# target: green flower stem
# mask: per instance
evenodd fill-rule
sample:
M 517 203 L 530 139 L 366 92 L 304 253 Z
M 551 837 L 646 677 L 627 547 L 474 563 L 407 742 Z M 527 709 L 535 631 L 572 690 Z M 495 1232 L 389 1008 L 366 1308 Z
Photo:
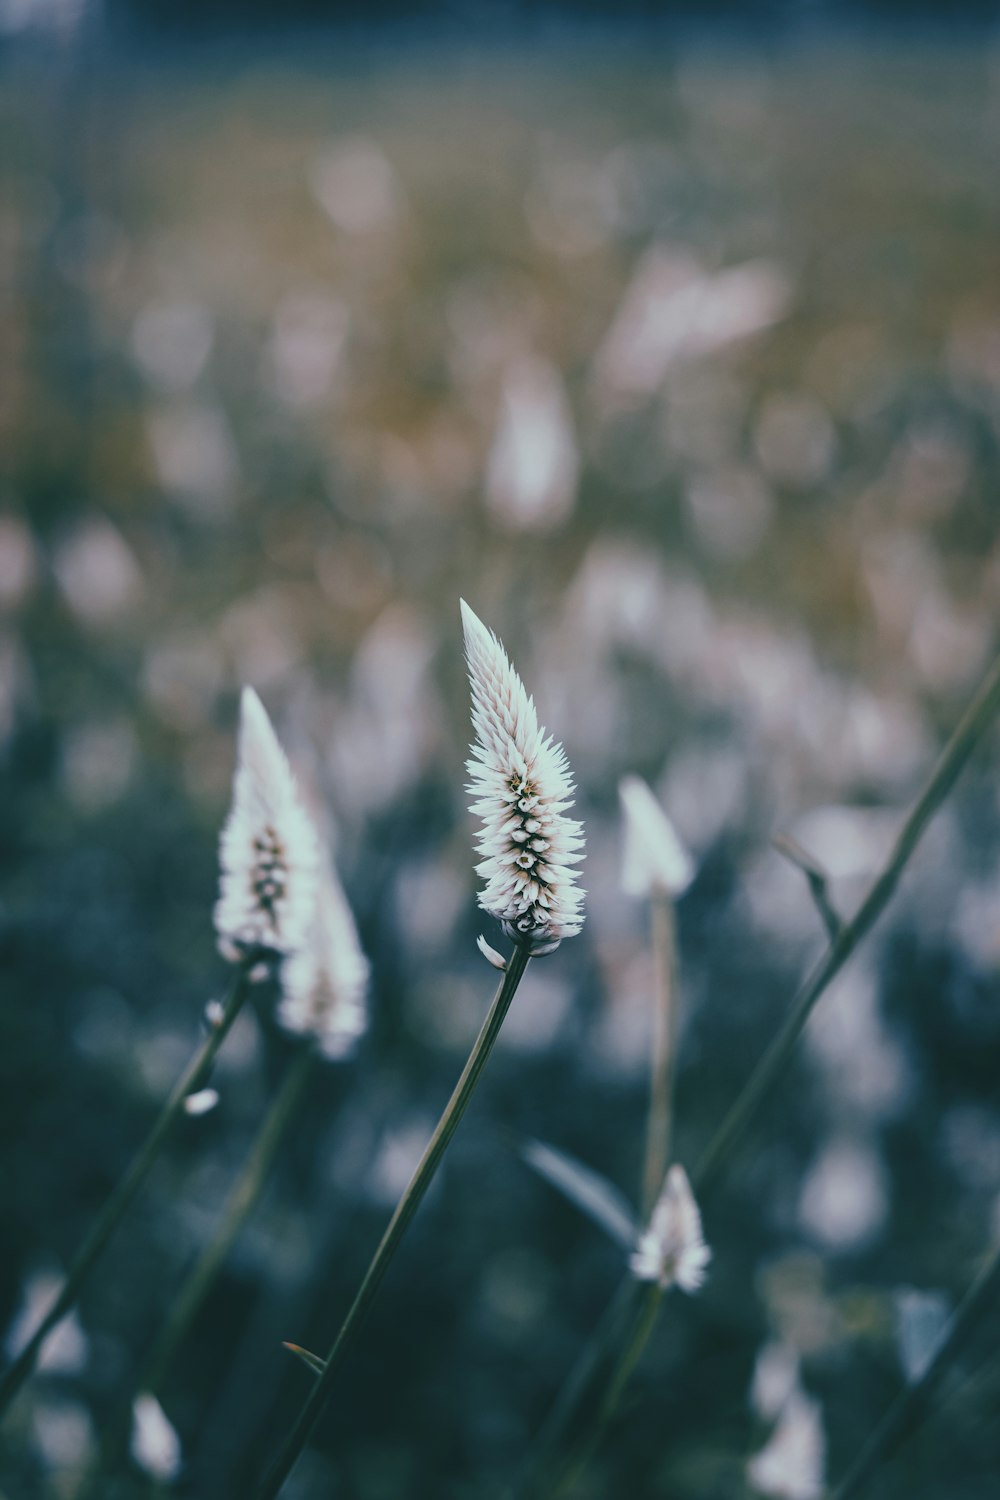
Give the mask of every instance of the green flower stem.
M 530 958 L 526 949 L 517 946 L 508 959 L 506 971 L 459 1080 L 419 1164 L 392 1217 L 326 1360 L 325 1370 L 317 1380 L 275 1462 L 257 1493 L 257 1500 L 275 1500 L 322 1413 L 343 1358 L 358 1331 L 396 1251 L 437 1170 L 446 1149 L 458 1127 L 493 1048 L 510 1005 Z
M 673 902 L 667 894 L 653 896 L 651 904 L 651 923 L 655 976 L 650 1091 L 642 1190 L 643 1220 L 648 1220 L 662 1188 L 668 1164 L 672 1119 L 672 1102 L 676 1052 L 678 987 L 676 926 Z
M 789 1016 L 764 1054 L 714 1136 L 693 1175 L 694 1190 L 699 1197 L 712 1185 L 742 1140 L 754 1116 L 789 1061 L 799 1037 L 816 1003 L 884 910 L 931 819 L 943 803 L 970 756 L 991 725 L 1000 706 L 1000 660 L 998 656 L 949 739 L 924 788 L 906 820 L 883 869 L 875 879 L 853 919 L 841 927 L 793 1000 Z M 597 1369 L 610 1353 L 617 1326 L 616 1320 L 604 1320 L 570 1376 L 554 1410 L 560 1411 L 560 1429 L 569 1424 L 579 1397 L 565 1400 L 566 1392 L 584 1391 L 588 1383 L 580 1373 Z M 627 1296 L 630 1278 L 627 1274 L 611 1307 Z
M 630 1275 L 623 1279 L 581 1357 L 574 1366 L 532 1443 L 521 1478 L 510 1493 L 519 1500 L 531 1500 L 550 1492 L 567 1428 L 582 1429 L 592 1414 L 599 1412 L 599 1394 L 608 1365 L 610 1353 L 624 1337 L 626 1328 L 634 1323 L 640 1290 L 639 1285 Z
M 852 1500 L 885 1460 L 889 1458 L 907 1435 L 921 1424 L 945 1373 L 970 1333 L 979 1322 L 988 1304 L 1000 1290 L 1000 1245 L 998 1245 L 978 1274 L 953 1316 L 948 1332 L 923 1375 L 900 1393 L 857 1456 L 844 1478 L 830 1493 L 829 1500 Z
M 312 1049 L 303 1045 L 289 1065 L 280 1088 L 263 1122 L 240 1174 L 226 1201 L 214 1235 L 189 1273 L 175 1300 L 168 1319 L 151 1353 L 139 1383 L 139 1389 L 157 1394 L 177 1350 L 187 1335 L 228 1256 L 236 1239 L 251 1213 L 264 1186 L 276 1152 L 301 1102 L 317 1063 Z
M 550 1493 L 554 1500 L 571 1488 L 596 1450 L 615 1411 L 634 1370 L 645 1349 L 656 1323 L 663 1297 L 663 1290 L 658 1283 L 641 1285 L 630 1335 L 612 1369 L 607 1389 L 596 1420 L 592 1425 L 578 1453 L 569 1459 L 561 1477 L 554 1485 Z
M 247 960 L 241 967 L 224 1006 L 220 1020 L 211 1030 L 175 1086 L 134 1162 L 109 1199 L 73 1262 L 58 1297 L 27 1344 L 0 1379 L 0 1416 L 4 1413 L 32 1372 L 40 1349 L 47 1336 L 76 1303 L 82 1284 L 107 1245 L 157 1159 L 174 1124 L 183 1111 L 186 1097 L 200 1088 L 207 1078 L 217 1053 L 249 994 L 248 970 L 251 961 Z
M 790 1012 L 708 1146 L 694 1174 L 695 1191 L 701 1193 L 719 1173 L 744 1136 L 747 1127 L 784 1068 L 817 1001 L 875 923 L 893 895 L 900 878 L 931 819 L 943 803 L 978 742 L 990 726 L 1000 706 L 1000 658 L 997 658 L 942 752 L 925 787 L 906 820 L 881 873 L 877 876 L 854 917 L 842 926 L 792 1002 Z

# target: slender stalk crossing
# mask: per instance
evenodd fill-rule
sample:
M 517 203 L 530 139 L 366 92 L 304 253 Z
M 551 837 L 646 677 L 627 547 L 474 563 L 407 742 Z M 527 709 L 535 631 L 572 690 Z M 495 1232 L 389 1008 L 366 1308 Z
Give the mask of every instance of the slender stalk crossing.
M 802 984 L 787 1017 L 719 1127 L 693 1174 L 693 1186 L 699 1198 L 713 1185 L 742 1141 L 760 1106 L 791 1059 L 796 1044 L 815 1005 L 885 909 L 926 828 L 950 792 L 967 761 L 994 720 L 1000 705 L 1000 660 L 998 656 L 946 744 L 928 780 L 910 812 L 880 873 L 876 876 L 854 917 L 833 933 L 826 950 Z M 566 1391 L 585 1392 L 591 1383 L 579 1373 L 595 1371 L 612 1355 L 619 1320 L 606 1318 L 571 1373 L 563 1394 L 557 1399 L 558 1429 L 564 1431 L 572 1419 L 578 1398 L 565 1399 Z M 632 1359 L 630 1340 L 612 1368 L 609 1388 L 615 1387 L 623 1363 Z M 557 1437 L 547 1421 L 546 1455 Z M 630 1277 L 626 1276 L 612 1305 L 620 1304 Z M 832 1500 L 846 1500 L 854 1491 L 837 1492 Z M 652 1330 L 652 1323 L 642 1339 L 644 1344 Z M 1000 1265 L 995 1275 L 1000 1282 Z
M 677 1031 L 678 975 L 675 914 L 672 899 L 666 894 L 653 896 L 651 902 L 651 929 L 655 976 L 650 1091 L 642 1191 L 643 1221 L 648 1220 L 661 1190 L 669 1161 Z
M 190 1331 L 240 1232 L 251 1213 L 265 1184 L 276 1152 L 300 1104 L 316 1066 L 315 1054 L 304 1046 L 293 1059 L 255 1140 L 243 1168 L 226 1201 L 214 1235 L 189 1273 L 175 1300 L 168 1319 L 151 1353 L 139 1383 L 140 1389 L 157 1394 L 178 1349 Z
M 526 947 L 516 946 L 507 962 L 506 971 L 459 1080 L 419 1164 L 392 1217 L 342 1325 L 326 1357 L 324 1370 L 318 1379 L 257 1494 L 257 1500 L 273 1500 L 278 1495 L 322 1413 L 345 1354 L 355 1338 L 400 1243 L 433 1178 L 466 1109 L 495 1044 L 510 1005 L 530 958 Z
M 920 1425 L 947 1369 L 991 1301 L 1000 1291 L 1000 1245 L 998 1245 L 978 1274 L 953 1316 L 948 1332 L 923 1375 L 900 1393 L 857 1456 L 842 1480 L 830 1493 L 829 1500 L 853 1500 L 884 1461 L 891 1457 L 906 1436 Z
M 694 1173 L 693 1184 L 699 1195 L 717 1177 L 742 1138 L 747 1127 L 789 1059 L 815 1004 L 884 910 L 931 819 L 943 803 L 980 739 L 993 721 L 1000 706 L 1000 661 L 998 657 L 944 748 L 925 787 L 906 820 L 882 871 L 875 879 L 854 917 L 841 927 L 793 1001 L 789 1015 L 716 1132 Z
M 247 959 L 241 966 L 217 1024 L 213 1026 L 169 1096 L 136 1159 L 111 1196 L 72 1263 L 60 1293 L 27 1344 L 0 1379 L 0 1418 L 33 1372 L 41 1346 L 50 1332 L 75 1305 L 84 1281 L 104 1250 L 156 1161 L 174 1124 L 183 1111 L 185 1098 L 200 1088 L 209 1075 L 215 1057 L 244 1004 L 249 991 L 248 973 L 253 959 Z

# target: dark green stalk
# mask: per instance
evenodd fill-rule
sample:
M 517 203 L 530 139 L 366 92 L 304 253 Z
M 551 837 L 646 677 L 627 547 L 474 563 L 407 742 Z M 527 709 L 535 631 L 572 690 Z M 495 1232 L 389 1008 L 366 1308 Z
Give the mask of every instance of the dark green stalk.
M 181 1344 L 185 1340 L 237 1238 L 260 1196 L 277 1150 L 297 1110 L 316 1065 L 315 1055 L 309 1047 L 301 1047 L 288 1067 L 280 1089 L 266 1115 L 241 1172 L 224 1205 L 213 1236 L 192 1267 L 173 1302 L 165 1324 L 135 1385 L 135 1390 L 159 1395 L 166 1374 Z M 129 1409 L 111 1427 L 103 1440 L 101 1453 L 78 1500 L 95 1500 L 103 1491 L 108 1476 L 123 1459 L 128 1445 L 131 1417 Z
M 672 899 L 665 894 L 653 896 L 651 903 L 652 944 L 655 970 L 655 985 L 651 1056 L 650 1096 L 644 1161 L 642 1200 L 644 1221 L 648 1220 L 663 1185 L 669 1159 L 677 1030 L 677 1003 L 678 995 L 675 916 Z
M 247 960 L 241 967 L 217 1025 L 213 1026 L 169 1096 L 136 1159 L 109 1199 L 73 1262 L 58 1297 L 25 1347 L 0 1379 L 0 1416 L 4 1413 L 33 1370 L 40 1348 L 48 1334 L 74 1306 L 84 1280 L 104 1250 L 157 1159 L 174 1124 L 183 1111 L 186 1097 L 200 1088 L 207 1078 L 217 1053 L 243 1005 L 249 990 Z
M 829 1500 L 852 1500 L 884 1461 L 890 1457 L 906 1436 L 920 1425 L 947 1369 L 1000 1287 L 1000 1245 L 993 1252 L 977 1276 L 954 1314 L 947 1334 L 921 1378 L 901 1392 L 859 1453 L 845 1476 L 830 1494 Z
M 215 1232 L 184 1282 L 175 1300 L 167 1321 L 151 1353 L 139 1382 L 139 1389 L 157 1394 L 178 1348 L 187 1335 L 264 1186 L 277 1149 L 298 1108 L 316 1064 L 314 1052 L 304 1046 L 292 1061 L 254 1142 L 242 1171 L 227 1199 Z
M 317 1380 L 275 1462 L 258 1491 L 256 1500 L 275 1500 L 322 1413 L 340 1365 L 360 1327 L 396 1251 L 435 1174 L 446 1149 L 456 1131 L 496 1041 L 507 1012 L 530 957 L 526 948 L 515 947 L 490 1009 L 459 1080 L 419 1164 L 392 1217 L 341 1328 L 326 1358 L 324 1372 Z
M 718 1175 L 742 1137 L 748 1125 L 785 1066 L 817 1001 L 877 920 L 888 903 L 907 864 L 928 825 L 950 791 L 974 749 L 994 719 L 1000 703 L 1000 662 L 998 658 L 945 746 L 924 789 L 907 818 L 884 867 L 871 886 L 855 916 L 840 929 L 794 999 L 789 1014 L 707 1148 L 694 1175 L 694 1187 L 699 1194 Z

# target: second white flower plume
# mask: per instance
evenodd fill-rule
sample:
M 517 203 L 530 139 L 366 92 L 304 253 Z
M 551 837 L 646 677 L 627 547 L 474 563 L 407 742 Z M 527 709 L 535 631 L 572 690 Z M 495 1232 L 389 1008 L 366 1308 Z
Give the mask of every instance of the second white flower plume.
M 582 926 L 584 892 L 578 887 L 575 867 L 583 858 L 582 824 L 567 816 L 574 788 L 564 750 L 539 728 L 535 707 L 500 643 L 462 600 L 461 604 L 476 740 L 468 766 L 472 779 L 473 811 L 484 823 L 477 845 L 483 861 L 475 868 L 487 883 L 479 898 L 480 907 L 499 921 L 506 935 L 535 955 L 552 951 L 563 938 L 577 934 Z
M 257 694 L 248 687 L 242 693 L 237 759 L 232 805 L 220 839 L 221 889 L 214 916 L 219 948 L 225 957 L 235 962 L 258 949 L 286 955 L 296 952 L 307 940 L 316 900 L 319 858 L 317 838 L 305 812 L 286 757 Z

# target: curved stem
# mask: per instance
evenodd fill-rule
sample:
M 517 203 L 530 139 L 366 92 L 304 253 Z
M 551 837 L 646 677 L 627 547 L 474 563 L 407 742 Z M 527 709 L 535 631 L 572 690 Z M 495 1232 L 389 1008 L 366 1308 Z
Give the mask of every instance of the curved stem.
M 225 1004 L 220 1020 L 211 1030 L 170 1094 L 137 1157 L 112 1194 L 73 1262 L 58 1297 L 28 1342 L 0 1380 L 0 1415 L 4 1412 L 32 1373 L 40 1348 L 48 1334 L 74 1306 L 84 1280 L 104 1250 L 157 1159 L 175 1122 L 183 1111 L 185 1098 L 205 1083 L 217 1053 L 250 992 L 247 975 L 251 960 L 246 960 L 242 965 Z
M 896 889 L 900 877 L 928 825 L 956 781 L 973 750 L 993 720 L 1000 705 L 1000 661 L 998 657 L 945 746 L 924 789 L 907 818 L 886 863 L 851 920 L 842 926 L 794 998 L 789 1014 L 715 1134 L 692 1177 L 696 1191 L 701 1191 L 720 1173 L 767 1094 L 786 1065 L 815 1004 L 881 914 Z
M 253 1144 L 244 1166 L 225 1203 L 215 1232 L 185 1280 L 175 1300 L 168 1319 L 148 1359 L 139 1382 L 139 1389 L 157 1394 L 178 1348 L 188 1333 L 263 1188 L 276 1152 L 298 1108 L 316 1064 L 315 1055 L 309 1047 L 303 1047 L 291 1063 Z
M 901 1392 L 858 1455 L 845 1476 L 830 1494 L 830 1500 L 849 1500 L 858 1493 L 884 1460 L 889 1458 L 908 1433 L 920 1424 L 947 1368 L 976 1324 L 991 1299 L 1000 1289 L 1000 1246 L 996 1246 L 954 1314 L 947 1334 L 921 1378 Z
M 562 1477 L 552 1491 L 552 1500 L 565 1493 L 581 1474 L 599 1445 L 607 1426 L 614 1414 L 630 1378 L 649 1341 L 659 1313 L 663 1292 L 658 1282 L 643 1288 L 630 1336 L 612 1370 L 608 1389 L 597 1418 L 578 1454 L 570 1457 Z
M 573 1418 L 580 1415 L 588 1396 L 592 1396 L 622 1330 L 622 1326 L 632 1310 L 638 1287 L 632 1276 L 623 1279 L 581 1357 L 573 1367 L 532 1444 L 521 1478 L 511 1493 L 520 1500 L 527 1500 L 545 1494 L 560 1445 Z
M 277 1458 L 258 1491 L 256 1500 L 275 1500 L 322 1413 L 343 1358 L 358 1331 L 396 1251 L 435 1174 L 446 1149 L 458 1127 L 499 1034 L 505 1016 L 530 958 L 525 948 L 515 947 L 490 1009 L 457 1084 L 419 1164 L 392 1217 L 339 1332 L 327 1356 L 323 1373 L 315 1384 Z
M 643 1221 L 648 1220 L 664 1182 L 669 1156 L 677 1029 L 677 972 L 676 927 L 673 904 L 668 895 L 653 896 L 651 904 L 652 943 L 655 973 L 650 1090 L 642 1189 Z

